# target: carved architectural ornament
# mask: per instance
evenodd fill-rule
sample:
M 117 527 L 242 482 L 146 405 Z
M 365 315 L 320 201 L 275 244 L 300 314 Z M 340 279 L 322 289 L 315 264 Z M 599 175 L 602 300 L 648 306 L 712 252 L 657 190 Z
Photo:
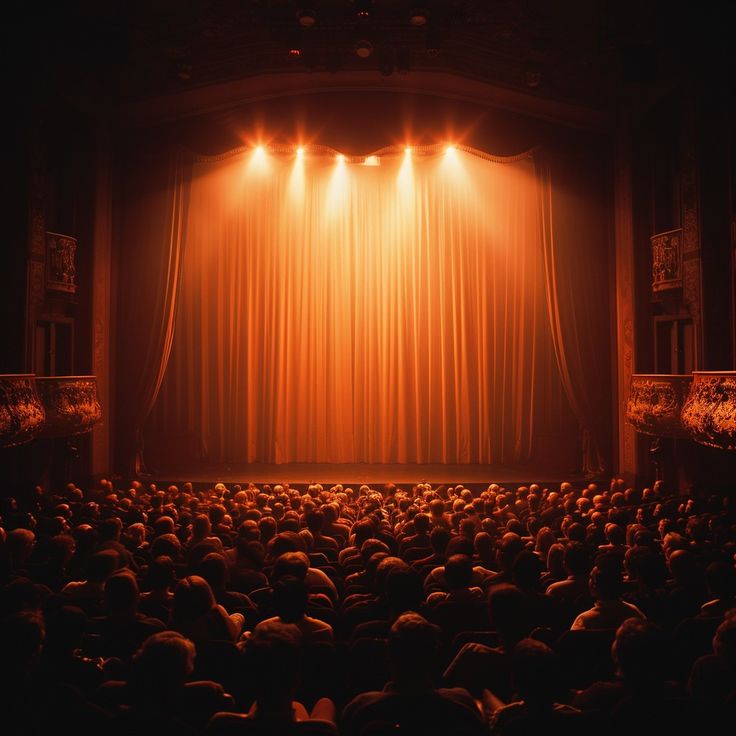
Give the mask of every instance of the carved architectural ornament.
M 45 412 L 37 394 L 35 381 L 33 375 L 0 375 L 0 446 L 9 447 L 26 443 L 37 437 L 45 421 Z
M 95 376 L 75 376 L 71 377 L 37 377 L 38 392 L 46 411 L 46 421 L 40 433 L 41 437 L 60 437 L 71 436 L 88 432 L 102 419 L 102 410 L 97 394 L 97 382 Z
M 76 293 L 76 258 L 77 240 L 72 237 L 50 232 L 46 232 L 46 239 L 47 250 L 46 257 L 46 287 L 50 290 L 71 293 Z
M 681 413 L 691 385 L 692 377 L 687 375 L 634 374 L 632 377 L 629 398 L 627 403 L 626 414 L 627 421 L 643 434 L 662 437 L 688 437 L 687 430 L 682 426 Z
M 736 450 L 736 371 L 720 372 L 694 371 L 691 390 L 682 412 L 682 423 L 695 441 L 704 445 L 730 450 Z
M 682 229 L 678 229 L 651 236 L 652 256 L 652 288 L 655 293 L 663 290 L 682 287 Z

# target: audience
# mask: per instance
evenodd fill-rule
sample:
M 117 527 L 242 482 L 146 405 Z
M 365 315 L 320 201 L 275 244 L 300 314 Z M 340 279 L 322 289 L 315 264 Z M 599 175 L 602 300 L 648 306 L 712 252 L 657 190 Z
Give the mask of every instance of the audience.
M 726 732 L 736 726 L 736 513 L 726 499 L 667 496 L 661 483 L 639 492 L 616 477 L 609 488 L 529 485 L 511 491 L 493 483 L 479 492 L 460 486 L 369 487 L 273 485 L 195 488 L 190 482 L 161 489 L 135 481 L 126 491 L 104 479 L 87 494 L 75 484 L 3 498 L 0 508 L 0 608 L 6 733 L 36 735 L 74 722 L 75 733 L 149 734 L 310 733 L 335 735 L 529 733 L 535 732 L 684 733 L 698 727 Z

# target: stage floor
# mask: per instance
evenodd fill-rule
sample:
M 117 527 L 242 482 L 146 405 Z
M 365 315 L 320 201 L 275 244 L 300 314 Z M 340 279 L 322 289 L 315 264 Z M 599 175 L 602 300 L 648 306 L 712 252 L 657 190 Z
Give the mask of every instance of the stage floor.
M 196 484 L 213 484 L 219 482 L 244 485 L 250 482 L 257 484 L 287 482 L 291 484 L 308 484 L 314 482 L 325 484 L 341 483 L 347 485 L 373 484 L 379 487 L 388 482 L 407 485 L 426 482 L 436 485 L 461 483 L 469 487 L 486 486 L 491 483 L 497 483 L 506 487 L 538 483 L 548 486 L 567 480 L 574 483 L 583 481 L 583 476 L 540 468 L 499 466 L 493 465 L 395 464 L 246 464 L 241 466 L 198 467 L 168 472 L 164 469 L 159 469 L 146 478 L 159 484 L 189 481 Z

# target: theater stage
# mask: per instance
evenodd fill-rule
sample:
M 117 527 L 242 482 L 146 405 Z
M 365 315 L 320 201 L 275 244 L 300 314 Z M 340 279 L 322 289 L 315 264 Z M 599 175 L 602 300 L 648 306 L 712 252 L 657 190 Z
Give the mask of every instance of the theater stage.
M 470 488 L 479 490 L 491 483 L 497 483 L 506 487 L 537 483 L 552 487 L 565 480 L 580 484 L 583 480 L 582 475 L 543 468 L 501 466 L 495 465 L 399 464 L 244 464 L 243 465 L 179 468 L 175 470 L 158 469 L 142 480 L 153 481 L 160 485 L 188 481 L 198 485 L 211 485 L 218 482 L 244 485 L 251 482 L 256 484 L 286 482 L 297 485 L 318 482 L 324 484 L 341 483 L 345 485 L 374 484 L 377 488 L 389 482 L 399 485 L 411 485 L 421 482 L 428 482 L 434 485 L 450 485 L 461 483 Z

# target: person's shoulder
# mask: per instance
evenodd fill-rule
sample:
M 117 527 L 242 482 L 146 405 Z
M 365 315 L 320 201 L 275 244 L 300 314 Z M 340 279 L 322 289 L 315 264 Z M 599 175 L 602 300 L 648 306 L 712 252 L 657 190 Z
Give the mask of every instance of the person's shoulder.
M 305 616 L 305 620 L 312 628 L 320 630 L 332 630 L 332 626 L 328 623 L 318 618 L 310 616 Z
M 368 691 L 356 695 L 353 699 L 348 702 L 343 711 L 343 720 L 354 718 L 363 711 L 382 703 L 394 697 L 392 694 L 385 691 Z
M 440 688 L 435 691 L 437 695 L 445 699 L 457 704 L 471 709 L 474 713 L 478 713 L 476 702 L 467 689 L 460 687 L 454 687 L 450 688 Z

